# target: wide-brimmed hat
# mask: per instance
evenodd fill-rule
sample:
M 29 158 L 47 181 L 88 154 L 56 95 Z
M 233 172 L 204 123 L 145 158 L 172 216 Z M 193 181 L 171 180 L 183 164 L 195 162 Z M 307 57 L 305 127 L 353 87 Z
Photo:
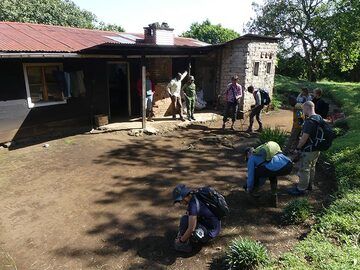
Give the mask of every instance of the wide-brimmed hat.
M 176 203 L 182 201 L 191 191 L 191 189 L 187 187 L 183 184 L 178 184 L 174 189 L 172 194 L 173 196 L 173 202 Z

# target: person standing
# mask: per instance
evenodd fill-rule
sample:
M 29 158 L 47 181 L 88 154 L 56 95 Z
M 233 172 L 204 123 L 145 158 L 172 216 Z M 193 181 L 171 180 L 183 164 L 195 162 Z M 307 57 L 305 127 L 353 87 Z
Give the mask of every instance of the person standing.
M 145 104 L 146 114 L 148 118 L 147 120 L 149 121 L 153 121 L 153 117 L 155 116 L 153 110 L 153 99 L 155 91 L 155 85 L 150 78 L 150 74 L 147 70 L 146 75 L 146 87 L 145 92 Z M 140 78 L 137 83 L 137 86 L 138 94 L 141 98 L 142 96 L 142 81 Z
M 324 101 L 322 97 L 322 90 L 318 88 L 317 88 L 313 91 L 314 93 L 313 102 L 315 106 L 315 112 L 323 118 L 327 118 L 329 111 L 329 104 Z
M 264 107 L 263 103 L 262 105 L 262 100 L 260 90 L 256 89 L 252 86 L 249 86 L 247 91 L 254 95 L 253 96 L 255 100 L 255 105 L 251 106 L 251 110 L 249 118 L 250 118 L 250 121 L 248 129 L 245 131 L 248 132 L 248 133 L 253 131 L 254 116 L 256 119 L 259 125 L 258 132 L 262 132 L 263 128 L 263 125 L 261 119 L 261 112 Z
M 302 126 L 304 122 L 304 118 L 302 106 L 304 104 L 295 102 L 297 101 L 296 97 L 290 95 L 289 99 L 289 103 L 293 108 L 293 123 L 292 127 L 291 134 L 288 140 L 285 152 L 290 153 L 294 151 L 298 143 L 300 135 L 302 130 Z
M 180 120 L 185 121 L 183 117 L 182 111 L 181 92 L 181 84 L 182 80 L 186 77 L 188 72 L 186 71 L 183 73 L 178 73 L 176 77 L 177 78 L 172 79 L 168 85 L 167 88 L 168 93 L 171 99 L 172 105 L 172 109 L 173 119 L 176 119 L 176 114 L 177 110 L 179 110 Z
M 316 139 L 318 123 L 319 123 L 323 120 L 321 116 L 315 113 L 315 106 L 312 101 L 308 101 L 303 104 L 303 112 L 306 117 L 305 121 L 302 128 L 302 134 L 298 144 L 295 151 L 296 154 L 300 155 L 300 166 L 298 174 L 299 178 L 299 181 L 296 187 L 289 189 L 288 192 L 291 195 L 300 196 L 305 194 L 307 190 L 312 190 L 312 185 L 314 181 L 315 175 L 315 167 L 318 159 L 320 155 L 320 151 L 314 149 L 313 143 Z
M 189 121 L 193 120 L 195 121 L 194 115 L 196 96 L 196 86 L 194 82 L 195 81 L 194 76 L 190 76 L 189 81 L 182 89 L 185 96 L 186 103 L 187 107 L 187 116 Z
M 303 87 L 301 90 L 300 94 L 297 97 L 296 102 L 299 103 L 303 104 L 304 103 L 308 101 L 312 101 L 312 97 L 309 93 L 309 89 L 307 87 Z
M 226 123 L 229 117 L 231 117 L 232 121 L 231 129 L 234 130 L 234 125 L 236 120 L 238 108 L 239 100 L 243 97 L 243 93 L 241 85 L 237 83 L 238 81 L 238 76 L 236 75 L 232 77 L 232 81 L 227 87 L 225 94 L 226 108 L 224 113 L 222 129 L 225 129 Z

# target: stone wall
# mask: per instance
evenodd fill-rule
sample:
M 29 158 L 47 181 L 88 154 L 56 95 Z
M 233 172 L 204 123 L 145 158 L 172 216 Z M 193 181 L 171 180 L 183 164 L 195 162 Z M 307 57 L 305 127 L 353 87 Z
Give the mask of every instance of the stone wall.
M 225 91 L 227 86 L 231 81 L 231 77 L 235 74 L 239 76 L 239 84 L 243 87 L 244 93 L 244 98 L 241 103 L 242 105 L 240 109 L 246 112 L 254 102 L 253 96 L 249 93 L 246 90 L 248 86 L 252 85 L 256 88 L 263 88 L 268 90 L 272 96 L 273 91 L 274 81 L 277 46 L 277 42 L 272 42 L 245 40 L 239 40 L 235 40 L 225 45 L 219 52 L 221 56 L 220 79 L 218 93 Z M 254 66 L 257 61 L 259 64 L 259 71 L 257 76 L 254 75 Z M 270 70 L 269 68 L 270 73 L 267 73 L 267 64 L 271 65 Z
M 148 69 L 151 75 L 151 77 L 155 84 L 154 107 L 154 113 L 156 117 L 162 117 L 168 115 L 169 110 L 171 103 L 171 99 L 170 99 L 166 89 L 169 82 L 170 82 L 172 74 L 172 59 L 168 57 L 169 58 L 153 58 L 149 59 L 149 65 Z
M 274 85 L 275 69 L 277 49 L 277 43 L 259 42 L 249 42 L 248 45 L 248 50 L 246 66 L 245 90 L 248 86 L 252 85 L 256 88 L 260 88 L 268 90 L 272 97 Z M 251 105 L 255 102 L 252 95 L 246 91 L 243 107 L 245 111 L 249 109 Z M 255 63 L 259 63 L 258 75 L 254 75 Z M 269 71 L 267 69 L 269 64 Z
M 227 44 L 219 51 L 221 60 L 220 75 L 219 94 L 226 91 L 227 86 L 231 81 L 232 76 L 237 75 L 239 76 L 239 84 L 243 86 L 245 83 L 246 73 L 245 69 L 247 61 L 247 43 L 240 40 L 236 40 Z

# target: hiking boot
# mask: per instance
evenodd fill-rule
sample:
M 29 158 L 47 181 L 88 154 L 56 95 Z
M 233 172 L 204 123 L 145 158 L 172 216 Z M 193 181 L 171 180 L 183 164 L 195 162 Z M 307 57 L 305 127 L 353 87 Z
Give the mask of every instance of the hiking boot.
M 186 118 L 189 120 L 187 121 L 192 121 L 191 117 Z
M 252 133 L 254 131 L 250 128 L 249 128 L 244 132 L 248 133 Z
M 302 196 L 306 195 L 306 191 L 300 190 L 296 187 L 292 188 L 287 190 L 287 191 L 289 195 L 298 196 Z
M 184 243 L 179 242 L 175 242 L 174 245 L 174 249 L 179 252 L 190 253 L 192 251 L 192 247 L 189 241 L 188 241 Z
M 195 116 L 191 116 L 191 118 L 194 122 L 195 121 L 197 120 L 193 117 Z
M 261 127 L 255 131 L 261 133 L 263 130 L 263 128 Z
M 182 122 L 187 121 L 182 117 L 180 117 L 180 119 Z

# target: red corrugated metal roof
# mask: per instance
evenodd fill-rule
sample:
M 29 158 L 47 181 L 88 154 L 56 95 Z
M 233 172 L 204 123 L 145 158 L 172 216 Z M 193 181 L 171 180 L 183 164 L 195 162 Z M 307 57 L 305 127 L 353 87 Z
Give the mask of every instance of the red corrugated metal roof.
M 12 22 L 0 22 L 0 51 L 5 52 L 75 52 L 98 45 L 106 43 L 123 44 L 132 44 L 136 47 L 136 39 L 143 39 L 143 34 L 121 33 L 105 31 L 85 29 L 57 26 L 37 24 Z M 175 46 L 179 46 L 200 47 L 210 45 L 194 39 L 175 37 Z

